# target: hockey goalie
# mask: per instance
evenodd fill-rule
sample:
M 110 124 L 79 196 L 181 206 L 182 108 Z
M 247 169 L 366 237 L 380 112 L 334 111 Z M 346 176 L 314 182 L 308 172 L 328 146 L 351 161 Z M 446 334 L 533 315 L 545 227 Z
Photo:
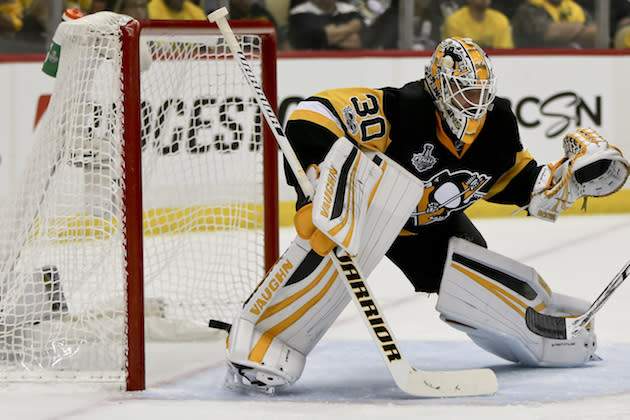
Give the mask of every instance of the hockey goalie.
M 417 292 L 439 293 L 436 310 L 447 324 L 464 331 L 482 348 L 505 359 L 530 366 L 576 366 L 589 362 L 597 346 L 593 322 L 575 336 L 564 341 L 543 337 L 526 328 L 525 308 L 556 316 L 580 315 L 589 305 L 580 299 L 555 293 L 532 268 L 486 249 L 486 241 L 463 211 L 480 199 L 526 208 L 530 216 L 551 222 L 580 197 L 611 195 L 625 184 L 630 165 L 621 152 L 594 130 L 580 128 L 566 134 L 562 140 L 563 156 L 554 164 L 539 164 L 521 144 L 517 121 L 506 99 L 495 95 L 496 79 L 492 65 L 484 51 L 470 39 L 448 38 L 439 44 L 424 71 L 424 78 L 397 88 L 346 88 L 323 91 L 301 102 L 286 123 L 287 136 L 316 191 L 312 201 L 298 192 L 295 239 L 243 305 L 229 329 L 227 356 L 231 384 L 267 391 L 298 381 L 309 353 L 351 299 L 331 261 L 331 252 L 341 250 L 354 258 L 366 278 L 384 255 L 400 269 Z M 296 186 L 296 179 L 287 168 L 288 183 Z

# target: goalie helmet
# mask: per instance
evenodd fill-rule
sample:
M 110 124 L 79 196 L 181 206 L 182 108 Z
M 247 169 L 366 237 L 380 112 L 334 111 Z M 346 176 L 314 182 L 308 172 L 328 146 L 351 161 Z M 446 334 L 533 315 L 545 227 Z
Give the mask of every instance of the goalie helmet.
M 429 63 L 425 68 L 425 78 L 427 86 L 442 117 L 451 131 L 461 142 L 470 143 L 481 128 L 485 119 L 485 115 L 494 99 L 496 90 L 496 80 L 490 60 L 483 50 L 469 38 L 454 37 L 443 40 L 437 47 Z

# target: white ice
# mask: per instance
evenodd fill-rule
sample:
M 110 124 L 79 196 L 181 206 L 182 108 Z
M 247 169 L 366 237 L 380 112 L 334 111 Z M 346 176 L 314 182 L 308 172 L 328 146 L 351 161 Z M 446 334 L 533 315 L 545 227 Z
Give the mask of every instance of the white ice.
M 271 397 L 237 395 L 221 387 L 224 341 L 182 344 L 149 343 L 147 347 L 147 391 L 133 393 L 92 386 L 12 384 L 0 386 L 0 419 L 148 419 L 261 419 L 449 418 L 574 419 L 630 419 L 630 312 L 630 284 L 623 284 L 595 319 L 602 361 L 581 369 L 526 369 L 511 365 L 475 347 L 465 335 L 441 322 L 434 309 L 436 296 L 416 293 L 392 264 L 384 260 L 370 278 L 375 294 L 384 307 L 388 319 L 410 360 L 419 368 L 440 369 L 490 366 L 498 372 L 500 390 L 494 396 L 459 399 L 415 399 L 407 397 L 396 389 L 352 304 L 347 308 L 312 353 L 301 380 L 285 394 Z M 530 218 L 478 219 L 474 222 L 486 238 L 490 248 L 535 267 L 553 290 L 592 301 L 630 257 L 630 215 L 561 217 L 555 225 Z M 281 237 L 283 246 L 293 237 L 293 229 L 283 229 Z

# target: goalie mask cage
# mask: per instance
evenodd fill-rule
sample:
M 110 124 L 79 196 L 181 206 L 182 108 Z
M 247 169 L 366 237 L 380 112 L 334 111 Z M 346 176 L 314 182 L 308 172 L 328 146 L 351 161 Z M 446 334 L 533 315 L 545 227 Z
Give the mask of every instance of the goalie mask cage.
M 103 12 L 60 25 L 61 55 L 51 102 L 37 129 L 33 148 L 22 178 L 0 209 L 0 381 L 66 381 L 119 383 L 123 389 L 145 389 L 145 332 L 159 339 L 198 340 L 212 334 L 206 323 L 211 317 L 229 322 L 244 300 L 278 256 L 277 149 L 253 95 L 215 25 L 205 22 L 137 21 L 123 15 Z M 236 21 L 233 28 L 274 107 L 276 96 L 276 37 L 271 23 Z M 152 59 L 147 69 L 143 56 Z

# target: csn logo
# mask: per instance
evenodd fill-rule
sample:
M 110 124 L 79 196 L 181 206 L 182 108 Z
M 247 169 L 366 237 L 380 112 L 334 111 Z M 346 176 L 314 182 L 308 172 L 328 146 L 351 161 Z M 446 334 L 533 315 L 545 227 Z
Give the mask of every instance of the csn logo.
M 588 102 L 585 98 L 580 96 L 576 92 L 564 91 L 543 99 L 533 96 L 528 96 L 518 100 L 513 108 L 520 126 L 530 128 L 543 127 L 546 138 L 552 138 L 565 132 L 572 126 L 578 127 L 588 125 L 601 126 L 602 106 L 601 96 L 596 96 Z

